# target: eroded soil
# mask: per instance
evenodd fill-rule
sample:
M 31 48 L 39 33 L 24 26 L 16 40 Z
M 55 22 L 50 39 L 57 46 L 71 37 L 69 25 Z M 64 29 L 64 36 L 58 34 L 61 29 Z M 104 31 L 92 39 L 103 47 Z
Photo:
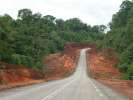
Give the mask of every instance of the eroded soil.
M 97 80 L 106 85 L 113 88 L 113 89 L 117 90 L 117 91 L 122 93 L 130 98 L 130 100 L 133 100 L 133 81 L 129 80 L 122 80 L 121 78 L 121 74 L 117 68 L 115 67 L 118 62 L 118 59 L 115 53 L 110 49 L 100 50 L 93 49 L 89 51 L 88 52 L 88 63 L 89 65 L 88 69 L 90 72 L 93 78 L 97 79 Z
M 53 54 L 48 55 L 43 61 L 44 65 L 42 70 L 41 71 L 29 68 L 22 65 L 9 64 L 4 62 L 0 62 L 0 90 L 6 89 L 14 87 L 16 87 L 33 84 L 47 81 L 52 80 L 58 79 L 69 76 L 71 74 L 74 72 L 76 65 L 75 67 L 78 57 L 79 53 L 79 49 L 84 47 L 88 45 L 83 45 L 81 46 L 77 44 L 66 44 L 64 48 L 64 51 L 59 53 Z

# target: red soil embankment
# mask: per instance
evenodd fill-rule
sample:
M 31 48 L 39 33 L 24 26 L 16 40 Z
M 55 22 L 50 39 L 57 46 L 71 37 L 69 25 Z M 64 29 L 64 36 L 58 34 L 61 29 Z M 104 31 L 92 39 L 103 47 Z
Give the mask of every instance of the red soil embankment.
M 0 90 L 4 89 L 9 88 L 20 86 L 28 85 L 30 84 L 39 83 L 43 81 L 44 80 L 41 80 L 43 76 L 43 74 L 39 71 L 28 68 L 25 67 L 21 65 L 21 66 L 19 65 L 9 64 L 2 62 L 0 62 Z
M 60 79 L 60 78 L 68 76 L 73 73 L 76 67 L 76 63 L 78 58 L 79 52 L 79 50 L 77 49 L 71 49 L 71 51 L 68 51 L 68 47 L 66 51 L 66 48 L 63 52 L 49 55 L 49 56 L 44 59 L 44 68 L 45 78 L 48 80 L 56 79 Z
M 116 55 L 113 51 L 114 50 L 108 49 L 100 50 L 94 49 L 90 49 L 92 50 L 88 51 L 88 55 L 89 59 L 88 60 L 89 68 L 88 68 L 92 76 L 92 77 L 96 79 L 102 83 L 111 87 L 119 92 L 124 93 L 122 94 L 126 95 L 133 100 L 133 81 L 125 80 L 121 80 L 121 74 L 117 68 L 115 67 L 118 62 L 118 59 Z
M 76 67 L 77 60 L 79 56 L 79 53 L 80 49 L 85 48 L 92 47 L 92 48 L 96 46 L 94 44 L 90 44 L 76 43 L 67 43 L 64 48 L 64 51 L 60 53 L 54 54 L 49 55 L 49 56 L 44 59 L 44 68 L 45 78 L 49 80 L 53 79 L 57 79 L 68 76 L 69 75 L 73 73 Z
M 114 79 L 112 78 L 116 79 L 120 78 L 120 73 L 118 69 L 116 68 L 115 67 L 115 66 L 118 62 L 118 60 L 113 51 L 108 49 L 109 50 L 102 50 L 100 51 L 95 49 L 91 49 L 93 50 L 90 50 L 88 56 L 89 54 L 89 58 L 90 70 L 93 75 L 94 78 L 109 78 Z
M 75 67 L 75 61 L 69 56 L 65 54 L 62 54 L 58 53 L 56 54 L 52 54 L 49 56 L 45 58 L 44 63 L 45 64 L 44 67 L 45 78 L 48 80 L 61 78 L 66 76 L 70 74 L 74 71 Z
M 31 84 L 38 83 L 50 80 L 63 78 L 64 77 L 68 76 L 73 73 L 76 67 L 77 59 L 78 59 L 79 51 L 80 49 L 85 48 L 92 47 L 92 48 L 96 46 L 93 44 L 87 44 L 71 43 L 67 43 L 64 48 L 64 51 L 60 53 L 52 54 L 48 55 L 44 60 L 44 66 L 42 71 L 39 71 L 32 69 L 26 67 L 21 65 L 8 64 L 3 62 L 0 62 L 0 90 L 3 89 L 10 88 L 14 87 L 27 85 Z
M 60 53 L 48 55 L 44 61 L 44 71 L 39 71 L 29 68 L 26 67 L 21 65 L 9 64 L 2 62 L 0 62 L 0 90 L 15 87 L 22 86 L 31 84 L 38 83 L 50 80 L 57 79 L 68 76 L 69 75 L 75 70 L 76 63 L 78 56 L 77 56 L 79 53 L 78 49 L 87 46 L 87 45 L 82 46 L 74 43 L 68 43 L 70 44 L 66 44 L 64 48 L 64 51 Z

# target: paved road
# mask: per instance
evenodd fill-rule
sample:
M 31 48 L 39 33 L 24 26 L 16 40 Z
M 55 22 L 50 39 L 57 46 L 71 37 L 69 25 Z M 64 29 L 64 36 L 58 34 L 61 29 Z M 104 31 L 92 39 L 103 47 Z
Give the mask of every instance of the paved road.
M 0 93 L 0 100 L 128 100 L 127 98 L 117 93 L 111 89 L 90 78 L 87 76 L 86 69 L 86 57 L 85 50 L 84 48 L 81 52 L 79 60 L 76 71 L 75 72 L 71 77 L 56 81 L 53 81 L 30 86 L 18 88 L 8 90 Z

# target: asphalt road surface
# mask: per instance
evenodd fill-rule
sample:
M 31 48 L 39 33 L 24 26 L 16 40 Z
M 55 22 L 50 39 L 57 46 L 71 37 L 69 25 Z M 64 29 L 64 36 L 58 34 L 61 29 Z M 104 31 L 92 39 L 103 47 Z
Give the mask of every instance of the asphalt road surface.
M 67 78 L 60 80 L 52 81 L 44 83 L 34 85 L 18 88 L 16 88 L 0 92 L 0 100 L 127 100 L 129 99 L 125 97 L 106 86 L 103 85 L 95 80 L 88 77 L 86 70 L 87 67 L 86 62 L 86 52 L 85 54 L 86 49 L 82 49 L 84 50 L 81 50 L 79 61 L 77 65 L 77 68 L 74 74 Z

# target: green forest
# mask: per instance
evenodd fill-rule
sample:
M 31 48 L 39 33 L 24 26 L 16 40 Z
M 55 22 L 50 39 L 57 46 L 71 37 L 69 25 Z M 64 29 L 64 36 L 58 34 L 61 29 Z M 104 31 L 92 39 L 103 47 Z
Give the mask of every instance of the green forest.
M 117 13 L 113 15 L 112 20 L 109 24 L 110 29 L 106 34 L 104 33 L 106 28 L 106 26 L 102 25 L 96 25 L 92 26 L 85 23 L 80 20 L 81 19 L 76 18 L 72 18 L 67 20 L 59 19 L 51 15 L 49 15 L 43 16 L 42 14 L 38 13 L 34 13 L 29 9 L 22 9 L 18 11 L 17 19 L 13 19 L 10 15 L 6 14 L 0 16 L 0 61 L 3 61 L 9 63 L 16 64 L 20 64 L 24 65 L 28 67 L 41 69 L 42 67 L 42 59 L 46 56 L 51 53 L 54 53 L 63 50 L 64 44 L 68 42 L 93 43 L 97 43 L 102 48 L 110 48 L 114 49 L 117 53 L 120 59 L 120 63 L 116 66 L 124 73 L 123 77 L 126 79 L 130 79 L 131 76 L 133 76 L 133 1 L 127 0 L 126 0 L 121 4 L 120 9 Z
M 129 76 L 133 76 L 133 1 L 127 0 L 126 0 L 121 4 L 120 9 L 117 13 L 113 15 L 112 21 L 109 23 L 110 29 L 110 31 L 105 35 L 103 40 L 102 40 L 100 45 L 104 48 L 113 48 L 118 54 L 118 56 L 120 60 L 119 66 L 118 64 L 117 66 L 121 71 L 125 73 L 123 76 L 125 79 L 130 79 L 131 77 Z
M 29 9 L 22 9 L 18 11 L 18 14 L 17 19 L 13 19 L 10 15 L 6 14 L 2 16 L 0 16 L 0 60 L 3 61 L 14 64 L 21 64 L 29 67 L 36 68 L 41 68 L 42 66 L 42 58 L 51 53 L 54 53 L 63 50 L 64 44 L 68 42 L 91 42 L 95 41 L 99 39 L 103 39 L 104 34 L 103 33 L 103 32 L 106 27 L 103 25 L 97 26 L 99 25 L 93 26 L 93 27 L 84 23 L 79 19 L 77 18 L 73 18 L 65 21 L 61 19 L 57 19 L 53 16 L 49 15 L 43 16 L 39 13 L 34 13 Z

